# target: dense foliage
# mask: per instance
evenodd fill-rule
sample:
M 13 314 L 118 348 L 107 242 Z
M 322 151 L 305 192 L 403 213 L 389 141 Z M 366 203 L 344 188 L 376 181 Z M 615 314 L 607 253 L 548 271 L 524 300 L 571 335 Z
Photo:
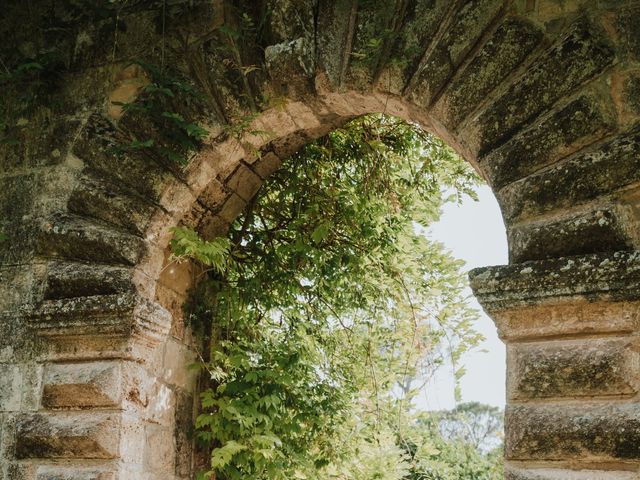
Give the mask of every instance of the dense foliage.
M 176 258 L 191 257 L 211 267 L 206 281 L 201 282 L 188 311 L 195 327 L 211 346 L 202 357 L 211 384 L 202 394 L 202 412 L 197 421 L 198 439 L 212 449 L 211 470 L 220 480 L 341 479 L 361 480 L 494 478 L 469 468 L 467 473 L 443 467 L 458 462 L 460 456 L 476 455 L 489 470 L 494 464 L 461 439 L 446 439 L 432 423 L 412 416 L 414 397 L 439 365 L 457 365 L 461 355 L 481 340 L 471 326 L 476 314 L 466 303 L 461 263 L 424 235 L 424 229 L 438 219 L 443 203 L 472 194 L 477 178 L 468 166 L 439 140 L 404 122 L 380 115 L 360 118 L 302 149 L 270 178 L 231 229 L 228 237 L 205 242 L 189 229 L 176 229 L 172 246 Z M 463 449 L 446 450 L 444 444 L 465 444 Z

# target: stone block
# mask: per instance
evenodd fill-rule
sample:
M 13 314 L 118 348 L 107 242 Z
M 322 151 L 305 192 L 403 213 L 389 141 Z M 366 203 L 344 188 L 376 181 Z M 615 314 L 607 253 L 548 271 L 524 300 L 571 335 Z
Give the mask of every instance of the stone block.
M 475 121 L 472 128 L 477 131 L 476 150 L 482 155 L 509 139 L 522 125 L 536 117 L 558 100 L 571 92 L 584 82 L 600 73 L 614 61 L 615 57 L 614 51 L 605 38 L 594 25 L 583 19 L 576 22 L 556 44 L 537 59 L 536 63 Z
M 438 30 L 447 20 L 447 16 L 455 13 L 453 3 L 447 0 L 436 0 L 434 1 L 419 1 L 414 4 L 403 27 L 399 32 L 398 40 L 391 50 L 391 58 L 398 61 L 387 63 L 384 67 L 378 87 L 397 95 L 402 94 L 404 88 L 408 83 L 418 67 L 427 47 L 438 37 Z
M 138 236 L 106 226 L 100 223 L 73 216 L 64 216 L 53 219 L 43 225 L 39 237 L 39 249 L 41 254 L 49 256 L 74 260 L 93 261 L 103 263 L 116 263 L 134 265 L 140 260 L 146 249 L 144 240 Z
M 22 388 L 21 411 L 35 411 L 41 409 L 42 384 L 44 368 L 43 363 L 29 363 L 20 365 L 22 372 L 23 383 Z
M 485 99 L 487 95 L 507 77 L 535 48 L 539 47 L 543 39 L 543 34 L 538 28 L 523 20 L 511 18 L 505 21 L 497 30 L 463 72 L 454 79 L 434 107 L 435 112 L 439 117 L 441 122 L 449 129 L 453 129 Z
M 122 431 L 120 439 L 120 452 L 119 459 L 122 471 L 119 475 L 124 479 L 133 479 L 144 478 L 145 469 L 144 464 L 145 450 L 151 448 L 155 448 L 155 445 L 146 444 L 145 426 L 149 423 L 136 414 L 126 413 L 122 415 Z
M 123 397 L 122 408 L 127 414 L 127 421 L 136 429 L 140 426 L 148 423 L 165 427 L 171 427 L 174 421 L 175 399 L 175 391 L 162 381 L 163 367 L 163 348 L 158 348 L 155 352 L 155 357 L 149 360 L 151 369 L 134 362 L 123 362 Z M 135 433 L 139 437 L 144 435 L 142 431 Z M 143 441 L 133 439 L 132 442 Z
M 81 356 L 83 351 L 90 351 L 94 348 L 108 350 L 105 343 L 120 342 L 116 337 L 127 337 L 132 336 L 134 341 L 148 347 L 153 347 L 166 338 L 171 326 L 171 314 L 156 302 L 152 302 L 132 294 L 116 294 L 53 300 L 43 302 L 38 308 L 25 312 L 31 327 L 40 336 L 59 345 L 61 354 Z
M 233 223 L 237 217 L 247 205 L 247 202 L 238 195 L 233 193 L 221 208 L 217 215 L 223 220 L 229 224 Z
M 263 179 L 267 178 L 273 173 L 280 168 L 282 164 L 282 160 L 277 155 L 272 152 L 268 152 L 259 159 L 254 166 L 254 169 L 259 176 Z
M 343 0 L 319 4 L 318 6 L 316 31 L 318 32 L 317 38 L 318 66 L 322 68 L 333 85 L 338 85 L 341 80 L 345 61 L 342 53 L 345 45 L 345 41 L 349 35 L 349 30 L 354 27 L 350 25 L 352 16 L 351 9 L 352 9 L 351 2 Z
M 42 175 L 36 175 L 34 172 L 29 174 L 0 178 L 0 216 L 4 219 L 18 219 L 30 213 L 33 209 L 34 200 L 37 194 L 43 187 L 43 182 Z
M 129 294 L 94 296 L 51 300 L 43 302 L 38 308 L 30 312 L 30 323 L 32 327 L 39 335 L 52 337 L 106 334 L 113 335 L 113 334 L 124 335 L 130 333 L 132 322 L 130 316 L 135 309 L 136 299 L 135 295 Z
M 505 474 L 505 480 L 637 480 L 636 473 L 629 471 L 590 470 L 586 469 L 580 470 L 558 469 L 550 468 L 535 468 L 529 469 L 510 467 L 506 467 Z
M 545 218 L 541 221 L 525 222 L 508 226 L 507 230 L 509 249 L 509 258 L 512 263 L 521 263 L 527 261 L 595 253 L 599 252 L 633 250 L 633 240 L 624 225 L 625 221 L 620 216 L 616 207 L 612 205 L 603 205 L 598 208 L 573 215 L 566 215 L 556 218 Z
M 511 223 L 526 218 L 537 216 L 549 211 L 566 210 L 640 181 L 640 128 L 635 128 L 587 151 L 576 155 L 548 169 L 541 171 L 509 185 L 496 194 L 506 223 Z
M 5 412 L 16 411 L 20 410 L 23 380 L 22 376 L 22 372 L 19 366 L 14 364 L 0 364 L 0 411 Z
M 240 165 L 229 179 L 225 183 L 226 188 L 236 193 L 241 198 L 246 201 L 250 201 L 262 185 L 262 179 L 254 172 L 249 168 L 243 164 Z
M 506 408 L 505 456 L 509 460 L 545 461 L 562 460 L 583 461 L 587 459 L 591 461 L 615 461 L 632 460 L 636 461 L 640 459 L 640 403 L 570 403 L 539 405 L 513 405 Z
M 4 464 L 0 464 L 0 474 L 3 474 L 2 479 L 5 480 L 32 480 L 35 478 L 35 474 L 36 466 L 31 464 L 26 464 L 22 462 L 7 462 Z
M 145 459 L 144 463 L 146 468 L 151 471 L 156 471 L 166 473 L 174 470 L 176 450 L 174 435 L 174 430 L 156 425 L 150 424 L 145 426 L 145 445 L 149 446 L 145 450 Z
M 285 95 L 289 98 L 299 98 L 312 92 L 310 79 L 313 75 L 315 64 L 314 49 L 312 40 L 308 34 L 303 37 L 299 37 L 294 40 L 265 47 L 265 63 L 271 77 L 274 81 L 272 85 L 277 88 L 278 93 Z M 311 5 L 296 11 L 299 12 L 309 11 Z M 281 124 L 286 129 L 287 124 Z
M 614 87 L 614 98 L 619 109 L 622 119 L 631 122 L 637 119 L 640 114 L 640 72 L 636 71 L 626 72 L 616 78 L 617 81 Z
M 279 135 L 277 141 L 298 136 L 305 136 L 300 132 L 304 132 L 305 130 L 322 128 L 324 125 L 324 119 L 320 116 L 322 112 L 312 103 L 309 104 L 305 102 L 289 102 L 286 106 L 286 111 L 299 130 L 285 135 Z M 286 131 L 292 130 L 291 128 Z
M 94 176 L 102 176 L 118 184 L 125 185 L 146 198 L 158 201 L 161 197 L 167 184 L 176 178 L 171 172 L 163 168 L 144 154 L 126 155 L 119 158 L 110 151 L 118 143 L 127 143 L 126 139 L 119 138 L 115 127 L 102 115 L 94 114 L 89 118 L 85 127 L 74 144 L 72 153 L 86 163 Z
M 52 412 L 20 415 L 16 420 L 16 426 L 17 430 L 15 452 L 16 457 L 20 459 L 34 458 L 45 459 L 107 459 L 116 458 L 118 454 L 119 430 L 119 421 L 118 414 L 105 412 L 79 412 L 71 413 Z
M 273 151 L 276 155 L 282 159 L 286 159 L 305 146 L 311 139 L 310 137 L 305 134 L 299 132 L 278 139 L 271 143 Z
M 198 197 L 198 201 L 208 209 L 214 211 L 224 204 L 230 193 L 221 182 L 214 178 L 208 184 Z
M 34 291 L 33 287 L 36 276 L 40 273 L 37 268 L 25 268 L 24 264 L 18 263 L 12 265 L 4 266 L 0 266 L 0 295 L 2 299 L 2 308 L 5 313 L 17 309 L 24 304 L 32 302 Z M 2 259 L 2 255 L 0 252 L 0 263 L 7 260 Z M 4 357 L 0 354 L 0 362 L 4 362 Z M 0 346 L 0 353 L 3 348 Z M 0 334 L 0 338 L 4 337 Z
M 209 240 L 216 237 L 225 236 L 229 229 L 230 225 L 230 222 L 217 215 L 207 211 L 199 220 L 197 227 L 197 231 L 204 239 Z
M 411 100 L 416 104 L 423 107 L 428 107 L 471 50 L 485 30 L 499 13 L 503 5 L 501 0 L 488 0 L 477 2 L 467 2 L 457 11 L 443 36 L 434 48 L 427 51 L 427 56 L 422 60 L 419 71 L 409 86 Z
M 122 381 L 120 363 L 116 361 L 62 364 L 52 364 L 45 367 L 43 386 L 43 405 L 49 408 L 76 408 L 99 407 L 114 407 L 119 405 L 121 396 L 121 385 Z
M 88 265 L 83 263 L 69 262 L 52 262 L 48 268 L 45 291 L 45 299 L 52 299 L 121 293 L 133 291 L 132 276 L 132 270 L 128 268 L 108 265 Z
M 168 311 L 172 317 L 172 321 L 170 333 L 171 336 L 180 340 L 185 337 L 185 322 L 184 305 L 187 297 L 183 294 L 180 294 L 162 284 L 158 284 L 156 287 L 156 299 L 160 305 Z
M 36 480 L 116 480 L 115 472 L 106 468 L 94 467 L 76 467 L 54 466 L 40 466 L 37 470 Z
M 187 392 L 177 389 L 176 394 L 175 419 L 175 427 L 174 436 L 175 440 L 176 460 L 175 471 L 177 476 L 181 478 L 188 478 L 191 473 L 194 450 L 194 443 L 192 440 L 192 426 L 194 423 L 195 414 L 199 409 L 199 398 L 195 398 L 191 392 Z
M 167 384 L 179 387 L 189 391 L 193 389 L 197 375 L 197 371 L 187 367 L 196 360 L 196 356 L 195 352 L 184 345 L 170 338 L 166 341 L 163 363 L 163 379 Z
M 547 299 L 543 305 L 522 306 L 492 311 L 492 317 L 497 325 L 500 338 L 508 342 L 517 340 L 521 341 L 561 336 L 603 334 L 607 335 L 616 334 L 628 334 L 638 330 L 640 326 L 638 319 L 637 312 L 640 307 L 640 302 L 623 302 L 591 301 L 580 298 L 575 298 L 556 301 Z
M 104 179 L 89 175 L 83 175 L 69 200 L 68 206 L 70 211 L 79 215 L 92 217 L 125 229 L 138 234 L 144 234 L 150 219 L 157 209 L 156 205 L 144 197 Z
M 514 307 L 539 305 L 543 303 L 563 303 L 562 298 L 570 298 L 574 301 L 576 296 L 593 300 L 605 297 L 609 301 L 635 301 L 640 299 L 640 253 L 634 251 L 624 252 L 603 253 L 526 262 L 518 264 L 477 268 L 472 270 L 469 274 L 472 289 L 483 307 L 490 312 L 496 312 Z
M 556 397 L 585 397 L 631 395 L 638 391 L 637 373 L 640 367 L 640 359 L 637 342 L 629 338 L 615 339 L 593 339 L 526 343 L 514 343 L 508 346 L 508 396 L 513 400 L 521 401 L 530 399 Z
M 606 2 L 602 1 L 611 7 L 612 2 L 616 7 L 615 18 L 613 25 L 618 36 L 627 40 L 621 43 L 621 47 L 627 55 L 636 60 L 640 59 L 640 31 L 634 17 L 637 15 L 637 6 L 632 3 L 627 3 L 623 5 L 615 5 L 616 0 L 609 0 Z
M 482 169 L 487 174 L 489 182 L 495 191 L 499 190 L 507 184 L 520 179 L 576 151 L 583 146 L 596 140 L 612 130 L 614 123 L 612 112 L 605 111 L 594 95 L 582 95 L 568 103 L 520 133 L 499 148 L 493 150 L 480 161 Z

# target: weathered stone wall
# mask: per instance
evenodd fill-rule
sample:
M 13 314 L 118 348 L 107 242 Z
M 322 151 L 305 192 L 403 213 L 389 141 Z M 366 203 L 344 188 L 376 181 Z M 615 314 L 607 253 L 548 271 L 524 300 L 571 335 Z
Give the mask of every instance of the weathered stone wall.
M 363 113 L 386 112 L 416 122 L 445 139 L 487 179 L 500 203 L 508 232 L 511 265 L 475 272 L 472 285 L 508 344 L 507 478 L 513 480 L 590 479 L 617 480 L 637 478 L 640 463 L 638 406 L 638 300 L 639 198 L 640 32 L 635 24 L 640 1 L 466 0 L 195 2 L 177 1 L 67 2 L 6 2 L 0 22 L 0 58 L 7 73 L 27 68 L 27 73 L 2 80 L 3 128 L 0 147 L 0 230 L 10 238 L 0 246 L 0 472 L 6 479 L 190 479 L 199 460 L 190 438 L 197 380 L 185 368 L 199 348 L 184 322 L 181 306 L 198 273 L 194 266 L 167 263 L 169 229 L 183 221 L 209 238 L 223 233 L 281 161 L 310 140 Z M 129 66 L 136 58 L 170 68 L 205 93 L 205 106 L 180 105 L 182 115 L 206 125 L 211 135 L 186 168 L 179 168 L 150 148 L 115 156 L 110 149 L 124 138 L 144 139 L 154 125 L 111 102 L 133 100 L 149 79 L 142 68 Z M 224 34 L 221 25 L 247 31 L 239 40 Z M 258 27 L 247 26 L 242 12 Z

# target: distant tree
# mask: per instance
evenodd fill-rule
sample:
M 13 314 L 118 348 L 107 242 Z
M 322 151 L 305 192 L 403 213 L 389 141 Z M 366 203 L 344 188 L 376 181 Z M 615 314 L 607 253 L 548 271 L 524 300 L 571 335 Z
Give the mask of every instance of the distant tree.
M 490 448 L 487 441 L 485 452 L 476 439 L 499 437 L 498 432 L 486 426 L 496 424 L 495 420 L 501 418 L 501 411 L 494 407 L 475 403 L 471 409 L 475 414 L 467 415 L 468 406 L 444 412 L 420 412 L 406 433 L 399 439 L 399 443 L 404 449 L 410 460 L 410 473 L 403 480 L 503 480 L 502 443 L 499 441 Z M 442 420 L 444 416 L 448 425 L 447 437 L 442 434 Z M 484 438 L 480 432 L 491 432 Z M 486 412 L 476 416 L 476 412 Z M 471 435 L 466 432 L 479 432 Z
M 488 452 L 496 448 L 502 441 L 504 423 L 502 410 L 496 407 L 476 402 L 469 402 L 460 404 L 451 410 L 439 412 L 439 429 L 443 438 L 452 441 L 461 441 L 482 452 Z

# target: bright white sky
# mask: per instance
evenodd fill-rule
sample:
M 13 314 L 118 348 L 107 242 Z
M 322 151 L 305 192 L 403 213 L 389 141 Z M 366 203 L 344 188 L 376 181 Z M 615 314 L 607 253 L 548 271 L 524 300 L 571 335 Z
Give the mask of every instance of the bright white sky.
M 489 187 L 483 186 L 478 190 L 479 202 L 467 198 L 461 205 L 450 204 L 446 205 L 440 221 L 431 227 L 429 237 L 443 243 L 456 257 L 466 262 L 465 271 L 481 266 L 504 264 L 508 263 L 508 253 L 505 229 L 497 202 Z M 473 303 L 483 314 L 475 327 L 487 338 L 481 348 L 488 352 L 475 351 L 468 354 L 462 359 L 467 371 L 461 382 L 462 401 L 476 401 L 504 408 L 505 402 L 505 348 L 503 343 L 499 340 L 492 320 L 487 317 L 474 299 Z M 455 406 L 453 380 L 451 369 L 443 367 L 426 389 L 425 396 L 418 402 L 418 406 L 432 410 L 449 409 Z

